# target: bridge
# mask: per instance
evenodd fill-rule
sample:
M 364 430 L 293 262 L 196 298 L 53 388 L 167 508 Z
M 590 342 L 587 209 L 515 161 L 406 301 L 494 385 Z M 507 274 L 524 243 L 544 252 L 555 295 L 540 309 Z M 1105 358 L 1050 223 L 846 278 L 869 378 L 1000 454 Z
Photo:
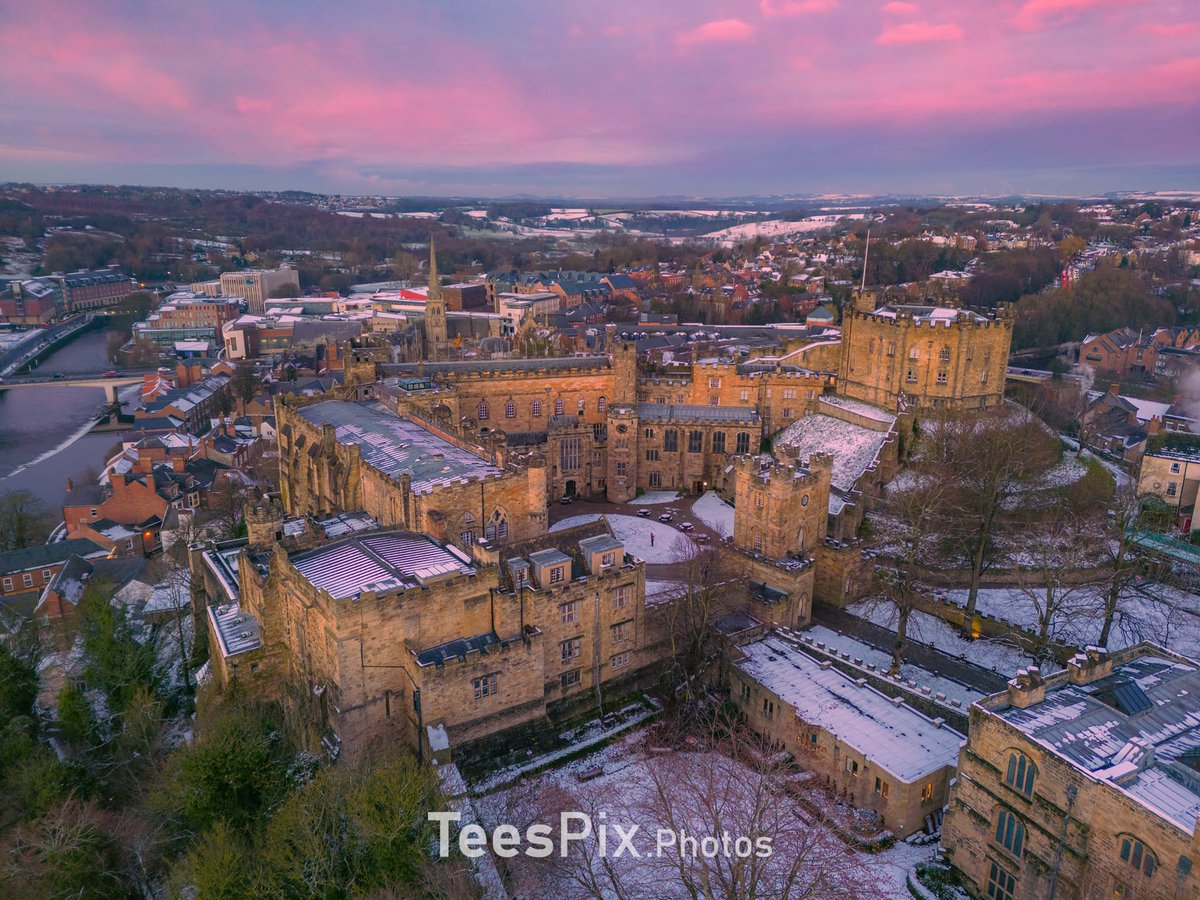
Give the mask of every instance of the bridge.
M 124 368 L 116 375 L 108 375 L 103 372 L 87 373 L 71 373 L 56 377 L 52 375 L 31 375 L 11 376 L 0 379 L 0 390 L 11 390 L 21 388 L 59 387 L 96 387 L 104 389 L 107 402 L 111 406 L 116 406 L 118 401 L 118 388 L 129 385 L 142 382 L 144 375 L 159 371 L 156 366 L 143 368 Z

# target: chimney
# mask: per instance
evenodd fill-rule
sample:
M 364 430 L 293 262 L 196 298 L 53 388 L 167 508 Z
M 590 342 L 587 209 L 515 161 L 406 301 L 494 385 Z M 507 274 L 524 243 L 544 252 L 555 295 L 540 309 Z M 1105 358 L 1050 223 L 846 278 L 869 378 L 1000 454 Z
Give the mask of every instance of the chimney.
M 70 478 L 66 478 L 66 489 L 67 493 L 73 492 L 73 480 Z
M 1114 396 L 1118 396 L 1120 392 L 1120 385 L 1116 383 L 1111 383 L 1108 390 L 1109 393 Z
M 1009 703 L 1016 708 L 1026 708 L 1043 700 L 1045 693 L 1045 680 L 1041 675 L 1039 667 L 1035 666 L 1019 669 L 1014 678 L 1008 682 Z
M 445 514 L 438 510 L 434 509 L 429 511 L 426 516 L 426 531 L 432 538 L 440 543 L 446 543 L 447 539 L 447 524 Z
M 1087 685 L 1111 674 L 1113 670 L 1113 659 L 1106 649 L 1096 646 L 1087 646 L 1084 651 L 1075 655 L 1069 660 L 1067 665 L 1069 681 L 1073 684 L 1080 685 Z

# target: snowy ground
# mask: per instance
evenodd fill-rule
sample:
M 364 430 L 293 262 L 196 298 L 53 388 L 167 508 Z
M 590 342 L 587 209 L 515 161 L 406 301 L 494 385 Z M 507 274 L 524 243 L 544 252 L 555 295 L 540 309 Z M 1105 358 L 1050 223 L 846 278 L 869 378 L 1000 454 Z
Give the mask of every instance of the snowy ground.
M 686 558 L 687 549 L 680 542 L 686 542 L 687 547 L 694 547 L 693 542 L 674 527 L 651 519 L 632 516 L 607 514 L 606 518 L 618 539 L 624 542 L 626 551 L 650 563 L 671 563 Z M 602 516 L 597 513 L 569 517 L 551 526 L 550 531 L 558 531 L 595 521 Z
M 670 491 L 651 491 L 643 494 L 627 502 L 625 505 L 636 507 L 663 504 L 672 502 L 678 500 L 679 496 L 678 492 Z
M 802 461 L 818 451 L 833 454 L 832 484 L 843 492 L 852 489 L 865 471 L 877 459 L 887 434 L 872 430 L 822 414 L 802 417 L 778 434 L 774 446 L 796 448 Z
M 620 897 L 673 899 L 690 896 L 680 879 L 678 855 L 668 850 L 661 857 L 655 852 L 658 829 L 682 829 L 697 838 L 714 833 L 712 815 L 719 815 L 719 827 L 735 836 L 754 829 L 742 823 L 779 822 L 772 859 L 776 875 L 798 860 L 801 882 L 820 873 L 826 880 L 805 896 L 851 896 L 876 900 L 906 896 L 905 878 L 917 863 L 933 858 L 936 849 L 899 843 L 883 853 L 869 854 L 850 849 L 783 792 L 755 790 L 761 776 L 717 751 L 656 748 L 652 730 L 641 728 L 596 751 L 475 800 L 477 815 L 487 828 L 510 823 L 522 834 L 532 822 L 552 823 L 552 835 L 558 837 L 558 813 L 565 810 L 587 813 L 594 823 L 608 822 L 607 859 L 600 859 L 595 840 L 576 845 L 567 860 L 555 855 L 544 861 L 518 856 L 509 864 L 517 895 L 568 898 L 617 895 L 609 879 L 615 875 L 623 887 Z M 613 825 L 638 826 L 629 843 L 639 854 L 614 855 Z M 762 884 L 762 897 L 772 897 L 769 877 Z M 689 866 L 693 878 L 700 874 Z
M 969 640 L 962 638 L 954 626 L 935 616 L 914 610 L 910 616 L 908 635 L 910 640 L 926 644 L 951 656 L 957 657 L 1004 676 L 1011 676 L 1019 669 L 1031 664 L 1031 658 L 1017 647 L 1004 642 L 989 639 Z M 881 604 L 859 603 L 849 607 L 848 611 L 883 627 L 895 629 L 896 611 Z M 1043 672 L 1059 668 L 1052 662 L 1041 662 Z
M 684 590 L 685 586 L 682 582 L 668 580 L 646 579 L 646 604 L 651 606 L 668 601 L 679 595 Z
M 695 501 L 692 507 L 692 511 L 696 518 L 715 531 L 723 537 L 731 537 L 734 529 L 734 508 L 728 504 L 716 492 L 708 491 Z

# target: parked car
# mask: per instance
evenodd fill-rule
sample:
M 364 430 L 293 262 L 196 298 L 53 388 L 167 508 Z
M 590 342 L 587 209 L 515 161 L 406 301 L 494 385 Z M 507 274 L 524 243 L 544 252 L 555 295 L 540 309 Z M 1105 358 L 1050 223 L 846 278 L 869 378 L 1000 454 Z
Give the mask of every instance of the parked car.
M 559 503 L 563 505 L 568 505 L 573 502 L 573 498 L 569 495 L 565 495 L 559 499 Z
M 651 513 L 651 510 L 647 508 L 642 508 L 637 510 L 637 516 L 642 517 L 649 517 Z
M 678 526 L 680 530 L 687 532 L 693 530 L 694 526 L 691 522 L 683 522 Z
M 58 372 L 54 372 L 51 377 L 54 379 L 60 379 L 65 378 L 64 373 Z
M 658 516 L 658 521 L 665 523 L 668 523 L 672 521 L 673 517 L 670 513 L 664 513 Z
M 699 543 L 703 544 L 707 544 L 710 539 L 709 535 L 702 533 L 697 534 L 692 537 Z

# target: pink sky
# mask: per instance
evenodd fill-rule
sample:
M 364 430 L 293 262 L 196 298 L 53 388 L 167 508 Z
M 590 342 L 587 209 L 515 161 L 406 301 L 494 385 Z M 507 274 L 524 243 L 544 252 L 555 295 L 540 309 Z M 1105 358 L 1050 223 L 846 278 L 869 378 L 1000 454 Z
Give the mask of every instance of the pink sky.
M 79 2 L 0 0 L 0 179 L 76 180 L 403 193 L 724 194 L 832 190 L 964 192 L 1200 188 L 1195 151 L 1200 130 L 1200 4 L 1191 0 L 994 0 L 988 3 L 825 0 L 510 2 L 209 2 L 187 6 L 142 0 Z

